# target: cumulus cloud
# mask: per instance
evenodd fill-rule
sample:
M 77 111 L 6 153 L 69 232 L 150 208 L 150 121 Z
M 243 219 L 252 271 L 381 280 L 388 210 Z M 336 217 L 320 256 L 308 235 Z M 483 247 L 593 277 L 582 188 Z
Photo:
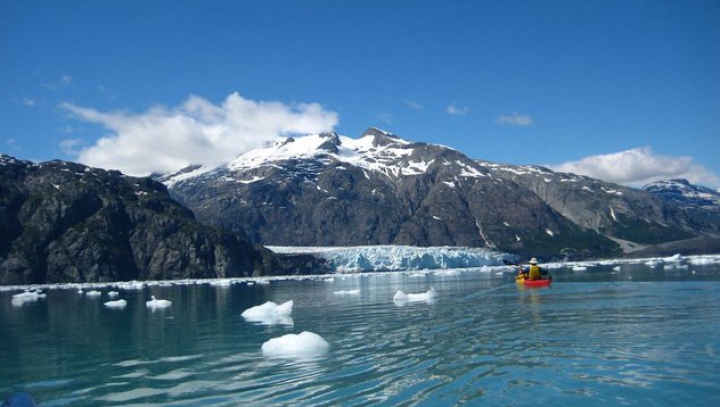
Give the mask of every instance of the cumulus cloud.
M 155 107 L 143 113 L 133 114 L 122 112 L 104 112 L 66 102 L 60 106 L 84 121 L 99 124 L 108 130 L 109 134 L 99 139 L 94 145 L 82 149 L 77 155 L 78 161 L 93 166 L 119 170 L 130 175 L 146 175 L 153 172 L 165 173 L 175 171 L 192 164 L 217 164 L 228 161 L 251 149 L 263 147 L 276 138 L 291 135 L 332 131 L 338 122 L 338 115 L 315 103 L 287 104 L 275 101 L 255 101 L 244 98 L 237 93 L 232 93 L 221 103 L 215 104 L 201 97 L 191 96 L 180 106 L 175 108 Z
M 80 139 L 67 139 L 60 142 L 59 146 L 61 150 L 64 153 L 68 155 L 75 156 L 79 154 L 81 150 L 79 147 L 84 142 Z
M 586 157 L 580 160 L 549 167 L 558 172 L 566 172 L 584 175 L 610 182 L 638 187 L 652 182 L 677 178 L 684 178 L 693 183 L 715 186 L 720 185 L 720 178 L 709 170 L 693 161 L 692 157 L 683 157 L 665 156 L 654 153 L 650 147 L 643 147 L 610 154 Z
M 515 113 L 510 114 L 512 115 L 501 115 L 496 118 L 496 123 L 501 125 L 520 126 L 520 127 L 525 126 L 531 126 L 534 122 L 532 117 L 526 115 Z
M 446 109 L 447 114 L 456 115 L 466 115 L 469 111 L 469 107 L 465 106 L 466 107 L 457 107 L 453 101 Z

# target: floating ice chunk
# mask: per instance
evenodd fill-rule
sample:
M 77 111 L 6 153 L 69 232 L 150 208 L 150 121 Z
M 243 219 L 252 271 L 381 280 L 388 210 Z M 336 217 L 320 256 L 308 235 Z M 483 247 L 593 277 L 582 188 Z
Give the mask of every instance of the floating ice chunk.
M 101 292 L 96 290 L 91 290 L 93 291 L 88 291 L 86 294 L 87 297 L 99 297 L 103 294 Z
M 144 289 L 145 285 L 145 282 L 132 281 L 130 282 L 124 282 L 120 284 L 120 287 L 127 290 L 140 290 Z
M 409 302 L 426 302 L 430 303 L 435 301 L 437 294 L 434 288 L 430 288 L 427 292 L 421 293 L 409 293 L 407 294 L 402 291 L 397 291 L 392 300 L 398 304 L 403 304 Z
M 159 299 L 161 300 L 159 300 L 154 297 L 156 296 L 151 296 L 152 300 L 146 302 L 146 306 L 149 308 L 153 309 L 166 308 L 171 306 L 172 302 L 168 300 Z
M 127 305 L 127 301 L 123 299 L 119 299 L 121 300 L 108 301 L 104 303 L 104 306 L 110 308 L 117 309 L 121 309 L 126 307 Z
M 328 342 L 318 335 L 311 332 L 305 331 L 299 334 L 289 334 L 279 337 L 270 339 L 262 345 L 262 352 L 264 356 L 269 357 L 304 358 L 311 358 L 325 355 L 329 351 L 329 346 Z
M 652 268 L 654 268 L 658 266 L 662 263 L 662 261 L 657 259 L 651 259 L 644 263 L 647 267 Z
M 360 289 L 355 289 L 357 290 L 347 290 L 335 291 L 334 294 L 337 295 L 348 295 L 353 296 L 362 294 Z
M 25 292 L 18 294 L 13 295 L 13 297 L 11 301 L 12 305 L 18 307 L 30 302 L 35 302 L 42 298 L 46 298 L 46 294 L 41 292 L 33 291 L 25 291 Z
M 684 259 L 681 254 L 680 255 L 679 253 L 669 257 L 663 258 L 663 261 L 667 263 L 678 263 L 684 261 Z
M 268 325 L 280 324 L 285 325 L 293 325 L 294 322 L 290 316 L 291 315 L 294 302 L 291 300 L 279 305 L 271 301 L 269 301 L 261 305 L 249 308 L 242 313 L 241 316 L 250 322 L 255 322 Z
M 571 269 L 574 271 L 587 271 L 588 268 L 585 266 L 575 266 Z
M 690 263 L 694 265 L 711 265 L 720 262 L 720 259 L 712 257 L 699 257 L 697 258 L 693 258 L 689 260 Z
M 117 298 L 119 296 L 119 292 L 117 291 L 112 291 L 108 292 L 108 297 L 111 298 Z

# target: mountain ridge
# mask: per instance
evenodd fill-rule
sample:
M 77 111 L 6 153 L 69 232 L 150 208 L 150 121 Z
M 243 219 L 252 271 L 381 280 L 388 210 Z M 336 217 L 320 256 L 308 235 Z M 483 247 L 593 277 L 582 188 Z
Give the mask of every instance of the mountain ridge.
M 444 146 L 408 141 L 377 128 L 370 128 L 357 139 L 332 133 L 310 135 L 282 140 L 267 148 L 250 151 L 223 165 L 167 175 L 161 179 L 176 198 L 192 209 L 203 222 L 242 233 L 263 244 L 312 246 L 382 244 L 404 244 L 421 246 L 457 245 L 498 249 L 518 254 L 557 257 L 613 256 L 622 254 L 621 247 L 643 247 L 694 238 L 700 235 L 714 233 L 713 229 L 692 220 L 683 209 L 655 194 L 572 174 L 556 173 L 544 167 L 506 165 L 471 159 L 458 151 Z

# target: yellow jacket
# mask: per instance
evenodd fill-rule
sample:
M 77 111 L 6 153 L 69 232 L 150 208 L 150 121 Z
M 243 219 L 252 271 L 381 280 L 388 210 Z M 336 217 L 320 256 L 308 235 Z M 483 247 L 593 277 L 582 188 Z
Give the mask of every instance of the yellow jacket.
M 530 265 L 530 267 L 528 275 L 528 279 L 531 280 L 538 280 L 542 279 L 541 268 L 537 265 Z

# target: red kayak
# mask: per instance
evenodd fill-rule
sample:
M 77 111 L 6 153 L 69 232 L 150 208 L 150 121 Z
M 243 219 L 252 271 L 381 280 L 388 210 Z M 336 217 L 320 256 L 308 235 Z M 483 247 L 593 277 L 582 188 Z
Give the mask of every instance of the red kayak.
M 536 280 L 532 280 L 526 279 L 521 276 L 516 276 L 515 279 L 517 284 L 523 284 L 524 286 L 533 287 L 537 287 L 548 286 L 550 285 L 552 281 L 551 277 L 546 279 Z

